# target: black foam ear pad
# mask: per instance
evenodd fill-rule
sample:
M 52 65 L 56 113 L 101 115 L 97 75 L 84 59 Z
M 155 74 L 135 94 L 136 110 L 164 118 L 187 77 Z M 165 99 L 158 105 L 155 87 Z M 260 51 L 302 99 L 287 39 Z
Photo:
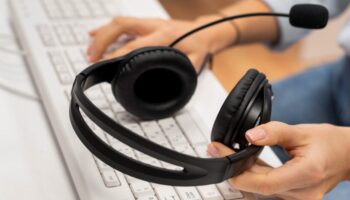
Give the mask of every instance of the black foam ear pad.
M 250 101 L 254 95 L 256 90 L 265 79 L 265 75 L 261 74 L 256 70 L 250 69 L 241 79 L 227 97 L 218 114 L 212 129 L 211 137 L 212 141 L 217 141 L 222 143 L 229 147 L 232 147 L 232 142 L 236 136 L 237 132 L 237 127 L 239 124 L 239 120 L 241 120 L 244 111 Z
M 155 119 L 167 117 L 173 114 L 185 106 L 192 96 L 195 90 L 197 82 L 197 75 L 195 70 L 187 56 L 174 48 L 164 47 L 148 47 L 134 51 L 127 55 L 112 83 L 112 90 L 117 100 L 123 105 L 126 110 L 135 115 L 144 119 Z

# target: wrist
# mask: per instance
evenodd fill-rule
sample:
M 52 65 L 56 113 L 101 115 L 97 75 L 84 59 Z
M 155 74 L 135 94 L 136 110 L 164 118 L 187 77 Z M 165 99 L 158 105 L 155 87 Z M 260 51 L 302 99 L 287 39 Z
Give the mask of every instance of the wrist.
M 237 38 L 238 34 L 237 29 L 229 22 L 231 21 L 227 21 L 210 27 L 204 31 L 203 32 L 204 39 L 208 44 L 209 51 L 212 53 L 216 53 L 236 43 L 237 43 Z M 207 15 L 199 17 L 195 19 L 195 23 L 199 26 L 209 23 L 216 20 L 224 18 L 223 17 L 223 16 L 219 14 L 216 14 L 212 15 Z
M 344 150 L 346 153 L 346 163 L 345 161 L 346 165 L 346 169 L 347 169 L 345 177 L 346 180 L 350 180 L 350 154 L 347 152 L 350 152 L 350 128 L 348 127 L 342 127 L 341 130 L 342 128 L 343 138 L 344 136 L 344 141 L 346 141 L 346 145 Z

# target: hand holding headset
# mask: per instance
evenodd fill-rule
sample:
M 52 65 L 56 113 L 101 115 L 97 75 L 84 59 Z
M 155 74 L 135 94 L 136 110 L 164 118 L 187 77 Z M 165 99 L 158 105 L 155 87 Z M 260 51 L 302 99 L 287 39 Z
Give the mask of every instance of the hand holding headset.
M 159 145 L 125 128 L 110 118 L 95 106 L 83 92 L 92 86 L 105 82 L 110 83 L 114 96 L 127 111 L 143 119 L 157 119 L 171 116 L 185 106 L 192 96 L 195 90 L 197 82 L 197 75 L 188 57 L 178 50 L 172 47 L 193 33 L 222 22 L 247 17 L 262 16 L 272 16 L 289 17 L 291 24 L 298 27 L 307 28 L 322 28 L 326 26 L 328 19 L 328 10 L 320 5 L 295 5 L 289 14 L 277 13 L 254 13 L 228 17 L 204 25 L 187 33 L 176 40 L 168 47 L 147 47 L 135 50 L 124 56 L 94 64 L 77 75 L 72 90 L 72 98 L 70 106 L 70 117 L 73 128 L 81 141 L 94 155 L 107 164 L 116 169 L 131 176 L 148 181 L 163 184 L 182 186 L 204 185 L 216 183 L 238 175 L 248 168 L 253 165 L 263 148 L 249 144 L 245 137 L 245 132 L 259 124 L 266 123 L 270 120 L 272 90 L 265 75 L 253 69 L 249 70 L 230 93 L 219 111 L 212 130 L 212 140 L 220 142 L 235 149 L 236 153 L 222 158 L 207 159 L 194 157 L 177 152 Z M 135 149 L 160 160 L 183 167 L 183 170 L 171 170 L 149 165 L 133 159 L 115 150 L 99 138 L 88 126 L 82 117 L 81 110 L 96 124 L 108 134 Z M 237 143 L 239 148 L 235 147 Z

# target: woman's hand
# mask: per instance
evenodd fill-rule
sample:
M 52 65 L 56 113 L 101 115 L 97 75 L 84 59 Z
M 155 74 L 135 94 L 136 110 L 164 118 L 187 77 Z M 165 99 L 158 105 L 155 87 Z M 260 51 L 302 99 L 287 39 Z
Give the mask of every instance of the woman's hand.
M 156 19 L 145 19 L 130 17 L 116 17 L 109 23 L 97 29 L 90 32 L 90 34 L 93 40 L 87 51 L 91 62 L 95 62 L 103 58 L 103 56 L 108 46 L 115 42 L 121 35 L 128 35 L 134 37 L 135 39 L 128 42 L 119 49 L 106 56 L 106 59 L 120 56 L 126 54 L 135 49 L 148 46 L 168 45 L 185 33 L 201 25 L 222 18 L 219 16 L 212 15 L 201 17 L 193 21 L 170 20 Z M 187 38 L 175 46 L 189 56 L 189 57 L 196 68 L 198 68 L 207 53 L 214 53 L 232 44 L 235 40 L 236 34 L 235 30 L 230 23 L 224 23 L 199 32 Z
M 349 128 L 343 128 L 330 125 L 298 125 L 292 126 L 277 122 L 272 122 L 253 129 L 246 133 L 246 137 L 251 143 L 259 146 L 272 145 L 280 145 L 286 149 L 292 159 L 279 168 L 272 168 L 260 162 L 258 162 L 242 174 L 229 180 L 232 185 L 238 189 L 249 192 L 265 195 L 275 195 L 283 199 L 312 200 L 319 200 L 340 182 L 350 178 L 350 133 Z M 208 146 L 208 153 L 215 157 L 228 155 L 234 152 L 220 143 L 213 143 Z

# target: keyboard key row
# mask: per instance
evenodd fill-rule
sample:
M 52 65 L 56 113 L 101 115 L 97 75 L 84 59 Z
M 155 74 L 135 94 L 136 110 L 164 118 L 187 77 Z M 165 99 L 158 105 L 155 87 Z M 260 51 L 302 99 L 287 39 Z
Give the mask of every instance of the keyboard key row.
M 189 114 L 190 113 L 185 112 L 178 115 L 175 118 L 178 123 L 189 140 L 191 144 L 195 146 L 196 145 L 207 144 L 208 142 L 204 137 L 204 136 L 197 126 L 196 124 L 192 118 Z
M 121 185 L 121 184 L 114 170 L 113 171 L 107 170 L 109 171 L 101 171 L 101 174 L 104 182 L 107 188 L 108 187 L 116 187 Z
M 50 26 L 44 25 L 38 25 L 37 28 L 37 30 L 42 41 L 44 45 L 45 46 L 49 47 L 51 46 L 55 46 L 56 44 L 52 30 L 48 27 Z
M 47 53 L 55 70 L 59 80 L 60 80 L 61 84 L 65 85 L 69 85 L 73 83 L 73 78 L 69 70 L 69 67 L 64 57 L 61 52 L 57 51 L 51 51 Z
M 104 17 L 108 16 L 108 14 L 105 8 L 101 3 L 99 0 L 83 0 L 85 1 L 79 0 L 41 0 L 42 4 L 49 18 L 54 20 L 61 19 L 87 18 L 98 17 Z
M 167 199 L 192 200 L 201 199 L 208 200 L 239 199 L 244 197 L 239 191 L 234 189 L 226 182 L 215 185 L 211 185 L 194 187 L 175 187 L 152 184 L 130 176 L 125 175 L 126 180 L 135 196 L 138 199 Z M 167 118 L 159 121 L 149 121 L 137 123 L 126 123 L 124 126 L 142 136 L 160 139 L 166 142 L 168 141 L 165 136 L 166 135 L 169 140 L 169 135 L 178 135 L 182 134 L 183 127 L 180 128 L 175 120 L 171 118 Z M 107 143 L 111 144 L 112 148 L 132 158 L 153 166 L 166 168 L 173 170 L 182 170 L 182 167 L 161 161 L 143 153 L 135 150 L 105 133 L 97 127 L 92 128 L 96 131 L 100 138 L 107 138 Z M 207 145 L 201 143 L 192 147 L 186 139 L 186 144 L 168 146 L 179 152 L 193 156 L 208 157 L 206 150 Z M 103 179 L 107 187 L 111 187 L 115 184 L 115 178 L 111 172 L 106 173 L 108 175 L 101 173 L 107 171 L 112 171 L 114 170 L 102 162 L 96 162 L 96 163 Z M 92 98 L 96 98 L 98 99 L 102 97 L 100 92 L 101 88 L 96 89 L 92 88 L 90 94 Z M 189 119 L 188 113 L 187 116 L 182 118 L 183 121 L 185 118 L 194 124 L 193 119 Z M 110 112 L 112 112 L 111 109 L 106 109 Z
M 202 199 L 200 195 L 196 189 L 195 187 L 176 187 L 176 192 L 177 190 L 179 197 L 180 195 L 181 200 L 200 200 Z

